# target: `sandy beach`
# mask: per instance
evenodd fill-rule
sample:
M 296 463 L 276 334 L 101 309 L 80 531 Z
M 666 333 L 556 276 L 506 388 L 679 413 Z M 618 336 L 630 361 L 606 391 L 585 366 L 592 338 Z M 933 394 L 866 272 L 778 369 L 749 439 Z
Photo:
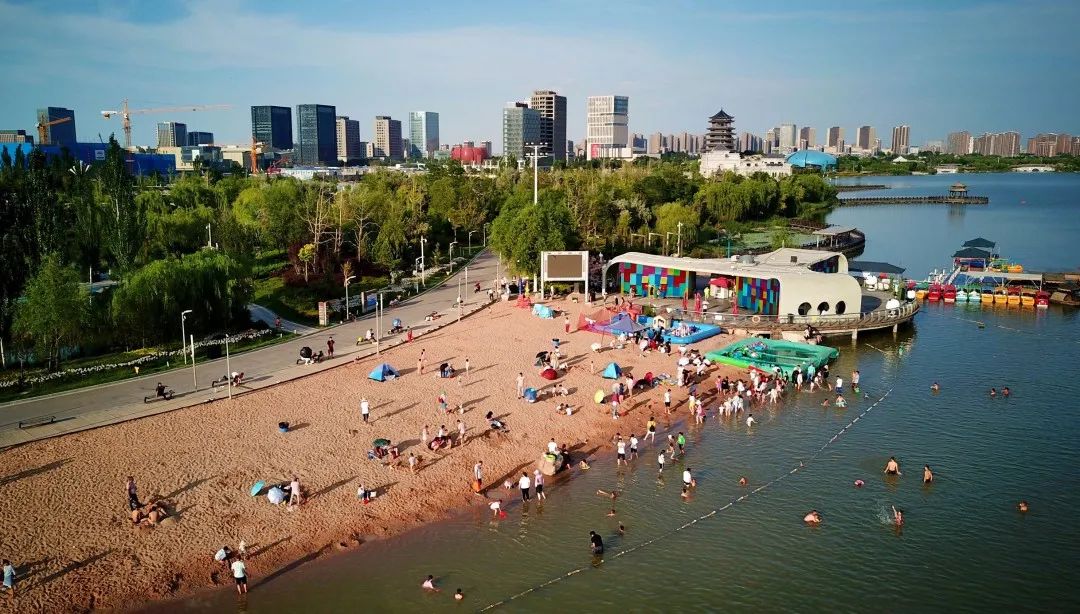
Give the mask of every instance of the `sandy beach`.
M 543 320 L 509 303 L 499 303 L 467 319 L 385 353 L 383 358 L 402 373 L 396 381 L 374 382 L 366 377 L 378 361 L 371 359 L 235 398 L 18 447 L 2 452 L 0 555 L 12 559 L 19 573 L 15 601 L 0 600 L 0 608 L 24 611 L 80 611 L 94 608 L 129 609 L 150 601 L 232 584 L 228 571 L 212 557 L 220 547 L 246 541 L 251 590 L 308 561 L 444 517 L 455 510 L 489 502 L 471 491 L 473 464 L 482 459 L 488 497 L 514 499 L 517 492 L 501 490 L 503 480 L 533 467 L 550 438 L 577 448 L 575 459 L 587 453 L 613 454 L 612 434 L 643 433 L 650 401 L 664 427 L 661 387 L 623 402 L 624 418 L 612 420 L 609 407 L 593 403 L 593 393 L 612 384 L 598 373 L 613 360 L 640 378 L 645 372 L 674 374 L 674 357 L 653 352 L 643 358 L 633 349 L 589 351 L 600 335 L 589 332 L 564 333 L 562 318 Z M 160 498 L 172 516 L 157 527 L 133 527 L 128 517 L 125 480 L 134 475 L 142 502 Z M 253 482 L 284 483 L 296 475 L 304 488 L 308 501 L 292 510 L 248 494 Z M 533 363 L 536 352 L 549 349 L 557 336 L 571 369 L 555 383 L 541 379 Z M 458 419 L 467 425 L 467 443 L 434 453 L 419 442 L 424 424 L 433 437 L 441 425 L 456 436 Z M 517 372 L 525 373 L 526 385 L 540 388 L 563 382 L 571 393 L 566 398 L 545 397 L 532 405 L 516 398 Z M 400 467 L 367 459 L 373 438 L 388 438 L 401 448 Z M 485 413 L 490 410 L 509 424 L 509 435 L 489 433 Z M 442 414 L 435 399 L 444 391 L 451 407 L 464 406 L 465 413 Z M 380 494 L 370 505 L 361 505 L 355 494 L 360 484 Z M 443 380 L 434 374 L 443 361 L 458 367 L 460 376 Z M 551 306 L 568 310 L 574 324 L 585 305 L 558 301 Z M 362 396 L 371 402 L 371 423 L 363 424 L 358 406 Z M 557 401 L 570 402 L 576 410 L 572 417 L 554 412 Z M 412 475 L 405 461 L 411 452 L 420 458 L 420 471 Z M 716 336 L 698 345 L 710 349 L 733 340 Z M 686 389 L 673 391 L 685 419 Z M 415 372 L 421 349 L 427 358 L 424 375 Z M 289 421 L 294 429 L 285 435 L 277 431 L 279 421 Z M 471 365 L 468 375 L 461 374 L 467 357 Z

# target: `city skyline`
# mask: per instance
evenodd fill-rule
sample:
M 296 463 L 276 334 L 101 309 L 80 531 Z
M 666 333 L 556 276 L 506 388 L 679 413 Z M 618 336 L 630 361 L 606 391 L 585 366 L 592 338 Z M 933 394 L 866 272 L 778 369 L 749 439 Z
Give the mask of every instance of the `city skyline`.
M 32 130 L 38 108 L 62 106 L 78 112 L 80 140 L 91 142 L 120 131 L 118 121 L 101 119 L 99 112 L 129 98 L 133 108 L 199 104 L 232 104 L 230 110 L 137 116 L 133 120 L 133 141 L 146 145 L 156 142 L 156 123 L 171 121 L 197 125 L 224 143 L 248 142 L 250 105 L 290 105 L 320 100 L 352 118 L 405 117 L 413 109 L 439 109 L 441 141 L 450 145 L 481 136 L 499 142 L 503 104 L 537 89 L 552 90 L 567 98 L 567 140 L 583 141 L 586 97 L 614 91 L 629 97 L 634 109 L 630 132 L 703 133 L 704 120 L 722 106 L 740 118 L 739 130 L 761 135 L 780 120 L 824 130 L 838 124 L 852 135 L 860 125 L 873 125 L 881 136 L 899 124 L 911 125 L 910 144 L 916 145 L 962 129 L 974 134 L 1015 131 L 1025 136 L 1048 132 L 1080 132 L 1080 124 L 1067 104 L 1079 87 L 1056 76 L 1061 57 L 1080 56 L 1069 32 L 1080 7 L 1039 2 L 1018 9 L 999 3 L 956 2 L 944 7 L 836 4 L 812 11 L 791 10 L 780 3 L 747 10 L 690 6 L 681 11 L 658 11 L 634 2 L 604 19 L 591 19 L 606 8 L 555 2 L 557 9 L 538 16 L 529 8 L 480 3 L 361 9 L 339 2 L 319 3 L 320 11 L 298 6 L 258 6 L 251 2 L 129 3 L 120 1 L 70 6 L 60 13 L 46 7 L 0 0 L 0 14 L 12 27 L 0 44 L 10 58 L 9 95 L 0 100 L 0 128 Z M 733 64 L 709 61 L 708 42 L 654 40 L 633 34 L 708 22 L 719 17 L 742 26 L 730 35 L 755 47 L 755 53 Z M 799 32 L 803 52 L 827 58 L 808 71 L 805 63 L 793 61 L 788 45 L 760 44 L 763 31 Z M 486 40 L 490 51 L 506 41 L 543 46 L 546 53 L 509 58 L 459 41 Z M 332 59 L 343 49 L 375 49 L 394 40 L 391 58 L 364 54 L 365 60 L 344 66 Z M 261 64 L 243 61 L 252 37 L 274 40 L 282 47 Z M 910 30 L 912 44 L 902 52 L 874 41 L 885 27 Z M 601 22 L 613 35 L 633 41 L 634 52 L 611 56 L 595 29 Z M 1031 30 L 1059 41 L 1053 50 L 1034 49 L 1026 43 Z M 693 97 L 671 97 L 665 92 L 696 82 Z M 495 65 L 477 73 L 476 53 Z M 867 105 L 865 88 L 887 93 Z M 372 141 L 368 121 L 361 121 L 361 140 Z M 24 51 L 49 45 L 49 57 Z M 837 27 L 845 45 L 836 45 Z M 858 46 L 857 55 L 843 49 Z

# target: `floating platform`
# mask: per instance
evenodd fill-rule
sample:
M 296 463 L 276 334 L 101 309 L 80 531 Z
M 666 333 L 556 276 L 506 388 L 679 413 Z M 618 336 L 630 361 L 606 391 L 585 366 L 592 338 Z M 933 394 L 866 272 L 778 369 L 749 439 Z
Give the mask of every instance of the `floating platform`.
M 676 335 L 672 331 L 676 330 L 683 321 L 678 319 L 670 320 L 662 316 L 658 316 L 665 321 L 666 332 L 662 335 L 662 339 L 674 345 L 691 344 L 720 334 L 724 331 L 720 326 L 712 324 L 686 321 L 686 325 L 690 328 L 690 335 Z M 638 322 L 652 328 L 654 318 L 646 316 L 639 316 Z
M 733 343 L 721 349 L 708 352 L 705 356 L 712 361 L 741 368 L 755 367 L 767 372 L 774 372 L 778 367 L 785 377 L 789 377 L 795 367 L 806 367 L 812 364 L 817 369 L 838 357 L 840 351 L 831 347 L 780 340 L 757 338 L 748 338 Z
M 980 196 L 881 196 L 877 197 L 861 197 L 839 198 L 839 206 L 883 205 L 896 204 L 935 204 L 958 205 L 984 205 L 989 203 L 989 198 Z

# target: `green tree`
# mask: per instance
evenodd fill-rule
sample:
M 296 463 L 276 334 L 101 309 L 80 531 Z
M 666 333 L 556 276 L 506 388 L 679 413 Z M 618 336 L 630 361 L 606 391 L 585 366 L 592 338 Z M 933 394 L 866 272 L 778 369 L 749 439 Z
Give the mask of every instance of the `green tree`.
M 134 182 L 126 166 L 126 153 L 111 136 L 104 160 L 98 174 L 100 178 L 98 198 L 101 204 L 109 213 L 105 215 L 108 222 L 105 234 L 103 238 L 116 265 L 124 272 L 134 265 L 136 255 L 142 244 L 145 234 L 146 219 L 145 210 L 135 201 Z
M 666 237 L 668 232 L 673 233 L 673 237 L 668 243 L 669 251 L 675 251 L 676 241 L 674 237 L 681 236 L 682 249 L 686 251 L 696 243 L 696 234 L 699 220 L 699 216 L 696 210 L 679 202 L 671 202 L 656 208 L 656 222 L 655 227 L 657 232 Z M 682 223 L 681 234 L 679 227 Z
M 73 269 L 63 266 L 56 254 L 49 254 L 42 262 L 41 266 L 26 286 L 24 300 L 18 307 L 14 324 L 14 331 L 25 340 L 32 343 L 37 353 L 46 360 L 49 370 L 54 370 L 59 363 L 62 348 L 78 344 L 84 332 L 83 324 L 88 304 L 88 293 L 79 286 L 79 276 Z
M 312 264 L 315 260 L 317 255 L 317 249 L 315 243 L 307 243 L 298 251 L 297 258 L 302 265 L 305 282 L 309 281 L 309 272 Z

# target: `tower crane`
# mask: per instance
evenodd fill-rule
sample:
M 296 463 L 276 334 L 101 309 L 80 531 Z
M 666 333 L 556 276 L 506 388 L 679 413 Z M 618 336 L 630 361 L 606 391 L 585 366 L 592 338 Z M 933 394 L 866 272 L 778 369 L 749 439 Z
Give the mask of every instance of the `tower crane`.
M 121 106 L 121 110 L 117 111 L 113 110 L 105 110 L 101 111 L 102 116 L 107 119 L 117 116 L 122 118 L 125 142 L 125 149 L 131 149 L 131 115 L 142 114 L 179 112 L 186 112 L 230 109 L 231 105 L 224 104 L 180 106 L 170 107 L 138 109 L 129 109 L 128 100 L 124 99 Z
M 72 120 L 72 117 L 62 117 L 58 119 L 46 122 L 40 122 L 36 125 L 38 133 L 38 144 L 43 145 L 47 144 L 46 142 L 48 134 L 48 128 L 52 126 L 64 123 Z

